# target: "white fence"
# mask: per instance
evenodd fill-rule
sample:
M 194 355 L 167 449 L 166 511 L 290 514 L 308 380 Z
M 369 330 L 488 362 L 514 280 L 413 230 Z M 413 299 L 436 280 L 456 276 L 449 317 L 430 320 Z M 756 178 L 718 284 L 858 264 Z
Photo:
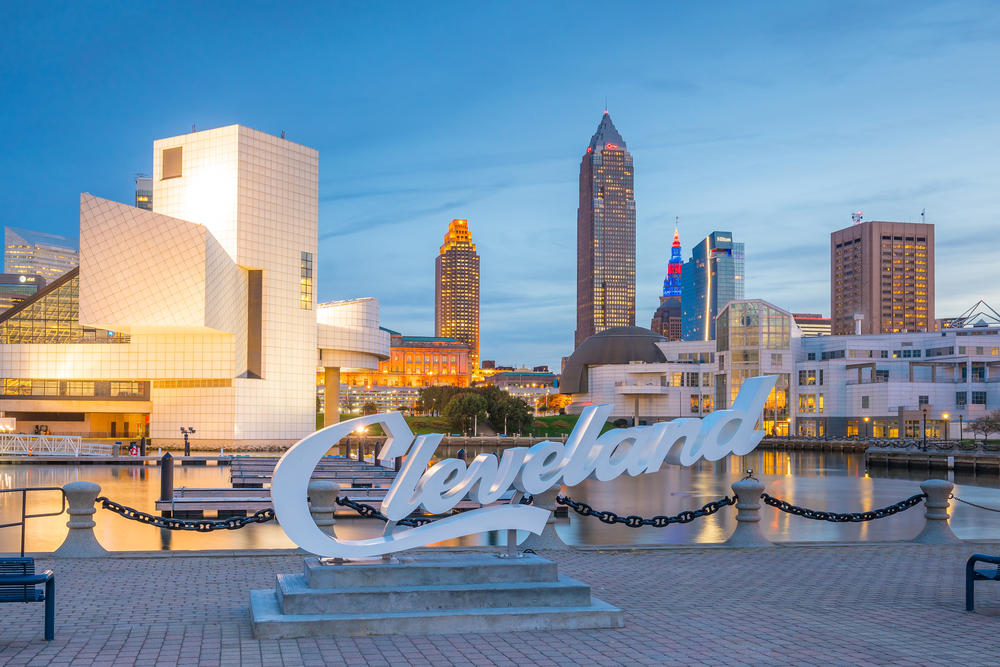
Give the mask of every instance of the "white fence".
M 27 456 L 61 455 L 82 456 L 112 456 L 112 446 L 107 444 L 83 442 L 80 436 L 48 435 L 12 435 L 0 435 L 0 455 Z

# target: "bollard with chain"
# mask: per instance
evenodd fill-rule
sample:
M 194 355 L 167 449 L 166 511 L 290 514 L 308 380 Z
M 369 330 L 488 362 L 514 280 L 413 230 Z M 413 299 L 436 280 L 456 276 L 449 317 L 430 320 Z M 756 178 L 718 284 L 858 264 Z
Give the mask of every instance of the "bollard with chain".
M 532 505 L 548 510 L 550 514 L 542 533 L 538 535 L 530 534 L 521 545 L 522 550 L 527 549 L 537 550 L 541 549 L 558 550 L 564 550 L 568 548 L 556 531 L 555 526 L 556 522 L 555 513 L 557 502 L 557 498 L 561 489 L 560 485 L 555 485 L 549 489 L 532 497 Z
M 310 512 L 315 522 L 322 532 L 332 537 L 336 537 L 334 526 L 336 522 L 334 516 L 337 498 L 341 489 L 340 485 L 331 481 L 320 480 L 310 482 L 307 487 L 310 504 Z
M 74 558 L 107 556 L 108 552 L 99 543 L 93 530 L 96 525 L 91 516 L 96 513 L 95 503 L 101 488 L 98 484 L 85 481 L 70 482 L 63 487 L 69 506 L 67 511 L 71 518 L 67 523 L 69 531 L 62 545 L 54 552 L 52 556 Z
M 949 514 L 947 510 L 950 506 L 948 500 L 954 485 L 949 481 L 934 479 L 921 482 L 920 487 L 927 497 L 925 501 L 925 526 L 921 531 L 912 541 L 917 543 L 928 544 L 963 544 L 962 540 L 955 535 L 949 525 Z
M 737 525 L 733 533 L 723 546 L 738 547 L 770 547 L 774 546 L 763 533 L 759 525 L 761 504 L 760 499 L 765 487 L 761 482 L 752 476 L 753 471 L 748 469 L 748 475 L 743 479 L 732 484 L 732 488 L 738 499 L 736 503 L 737 513 L 736 517 Z

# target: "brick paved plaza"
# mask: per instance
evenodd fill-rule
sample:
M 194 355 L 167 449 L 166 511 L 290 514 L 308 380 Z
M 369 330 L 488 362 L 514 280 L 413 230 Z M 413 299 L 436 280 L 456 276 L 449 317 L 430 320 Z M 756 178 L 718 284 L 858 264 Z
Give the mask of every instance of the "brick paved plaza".
M 1000 544 L 967 544 L 959 547 L 921 546 L 904 544 L 800 546 L 745 550 L 698 548 L 575 550 L 542 554 L 558 562 L 561 571 L 592 586 L 595 596 L 626 610 L 626 628 L 615 630 L 254 641 L 248 620 L 248 594 L 251 589 L 273 588 L 275 573 L 300 571 L 303 555 L 284 552 L 193 554 L 198 552 L 128 553 L 101 560 L 38 559 L 39 569 L 52 568 L 57 574 L 57 618 L 55 642 L 43 641 L 43 604 L 5 604 L 0 607 L 0 665 L 263 665 L 779 665 L 1000 665 L 1000 583 L 981 582 L 977 591 L 977 614 L 964 612 L 964 563 L 970 553 L 1000 553 Z

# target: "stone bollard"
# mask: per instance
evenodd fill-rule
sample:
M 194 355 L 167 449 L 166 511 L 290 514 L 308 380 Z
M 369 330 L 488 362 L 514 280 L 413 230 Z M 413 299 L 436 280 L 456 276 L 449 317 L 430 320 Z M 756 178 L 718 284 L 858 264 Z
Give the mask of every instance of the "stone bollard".
M 63 488 L 68 500 L 70 520 L 67 524 L 69 531 L 62 545 L 54 552 L 52 556 L 72 558 L 109 556 L 107 552 L 99 543 L 93 531 L 96 524 L 90 517 L 96 513 L 95 501 L 102 489 L 97 483 L 78 481 L 67 484 Z
M 759 525 L 761 518 L 759 512 L 761 505 L 760 497 L 765 487 L 760 481 L 751 478 L 738 481 L 732 484 L 732 488 L 738 499 L 736 506 L 738 511 L 736 517 L 737 525 L 733 533 L 723 546 L 736 547 L 770 547 L 774 546 L 762 532 Z
M 919 487 L 928 496 L 925 500 L 925 527 L 911 542 L 926 544 L 963 544 L 963 541 L 954 534 L 949 525 L 949 497 L 954 487 L 953 483 L 943 480 L 934 479 L 922 482 Z
M 337 507 L 336 500 L 341 489 L 339 484 L 329 481 L 313 481 L 308 484 L 308 495 L 310 499 L 310 512 L 315 522 L 322 532 L 332 537 L 336 536 L 334 526 L 336 522 L 334 516 Z
M 557 533 L 555 527 L 556 521 L 554 513 L 556 509 L 556 499 L 561 489 L 561 485 L 556 485 L 546 491 L 535 495 L 532 502 L 534 506 L 551 511 L 541 535 L 530 534 L 520 546 L 521 550 L 528 549 L 537 550 L 541 549 L 556 550 L 565 550 L 569 547 L 563 542 Z

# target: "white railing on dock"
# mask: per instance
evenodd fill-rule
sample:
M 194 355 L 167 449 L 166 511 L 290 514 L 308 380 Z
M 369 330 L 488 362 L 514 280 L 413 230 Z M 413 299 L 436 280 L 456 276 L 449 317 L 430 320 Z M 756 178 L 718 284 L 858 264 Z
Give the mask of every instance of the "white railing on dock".
M 112 456 L 112 446 L 107 444 L 83 442 L 80 436 L 11 434 L 9 435 L 0 435 L 0 455 L 27 456 L 61 455 L 82 456 Z

